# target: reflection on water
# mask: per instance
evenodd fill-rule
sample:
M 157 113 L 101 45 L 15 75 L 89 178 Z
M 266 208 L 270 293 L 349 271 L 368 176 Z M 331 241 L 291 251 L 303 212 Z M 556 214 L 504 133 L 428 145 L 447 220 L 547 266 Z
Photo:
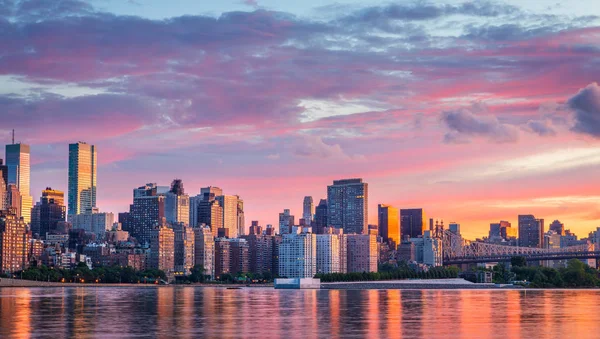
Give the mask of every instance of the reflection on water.
M 261 337 L 265 338 L 320 337 L 334 338 L 365 337 L 415 338 L 538 338 L 547 337 L 600 338 L 600 291 L 592 290 L 350 290 L 279 290 L 256 288 L 233 290 L 217 288 L 183 287 L 145 287 L 141 288 L 90 287 L 86 288 L 0 288 L 0 338 L 56 337 L 113 337 L 118 338 L 138 336 L 159 338 L 170 337 L 188 338 L 209 337 Z

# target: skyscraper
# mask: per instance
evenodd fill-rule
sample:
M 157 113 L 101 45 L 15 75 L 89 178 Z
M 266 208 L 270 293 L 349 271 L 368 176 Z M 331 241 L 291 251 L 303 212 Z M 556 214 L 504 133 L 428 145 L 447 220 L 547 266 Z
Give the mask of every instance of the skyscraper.
M 172 183 L 169 192 L 165 194 L 165 217 L 168 223 L 174 224 L 181 223 L 185 225 L 189 225 L 190 219 L 189 212 L 190 198 L 184 191 L 182 180 L 176 178 Z
M 212 230 L 208 227 L 202 227 L 202 226 L 193 229 L 195 237 L 194 244 L 195 265 L 199 265 L 203 267 L 205 274 L 210 276 L 211 278 L 215 278 L 215 246 L 214 235 L 212 234 Z
M 245 234 L 245 223 L 244 206 L 243 201 L 239 196 L 235 196 L 237 197 L 237 235 L 238 237 Z
M 518 215 L 519 229 L 519 235 L 518 242 L 519 246 L 526 247 L 542 248 L 544 239 L 544 219 L 537 219 L 532 215 Z
M 313 222 L 313 231 L 317 234 L 323 234 L 323 229 L 328 227 L 327 216 L 328 212 L 327 199 L 321 199 L 318 205 L 315 210 L 315 214 Z
M 83 142 L 74 143 L 69 145 L 69 159 L 68 182 L 68 215 L 82 214 L 96 206 L 97 165 L 97 151 L 94 145 L 89 145 Z
M 384 242 L 389 243 L 390 241 L 394 243 L 394 248 L 400 244 L 401 238 L 400 230 L 399 213 L 398 209 L 388 205 L 378 204 L 378 222 L 379 234 L 383 239 Z
M 549 226 L 549 230 L 552 231 L 556 232 L 559 235 L 565 235 L 565 231 L 564 224 L 562 223 L 558 220 L 554 220 Z
M 175 246 L 174 248 L 175 238 L 174 231 L 165 224 L 156 227 L 151 231 L 150 250 L 150 267 L 156 269 L 161 270 L 168 274 L 174 272 L 175 268 Z
M 7 196 L 8 176 L 8 167 L 4 165 L 3 166 L 3 161 L 4 160 L 0 159 L 0 210 L 6 210 L 7 208 Z
M 316 235 L 311 233 L 302 232 L 301 228 L 297 227 L 292 227 L 291 233 L 283 235 L 281 244 L 279 246 L 279 276 L 289 278 L 312 278 L 317 272 L 317 242 Z
M 21 200 L 20 207 L 20 214 L 23 218 L 25 223 L 30 223 L 31 219 L 31 211 L 33 203 L 33 200 L 30 194 L 30 147 L 29 145 L 17 143 L 17 144 L 6 145 L 6 163 L 8 170 L 8 184 L 15 184 L 19 191 Z
M 279 213 L 279 234 L 288 234 L 291 232 L 292 226 L 294 226 L 295 221 L 295 217 L 291 213 L 289 209 L 284 209 L 284 213 Z
M 0 211 L 0 271 L 4 273 L 10 273 L 20 271 L 26 268 L 28 259 L 28 245 L 31 237 L 23 220 L 5 211 Z
M 312 224 L 313 218 L 315 211 L 315 209 L 312 196 L 305 196 L 303 202 L 303 212 L 302 216 L 305 222 L 306 227 L 307 226 L 311 226 Z
M 349 233 L 366 234 L 368 226 L 368 183 L 363 183 L 362 179 L 346 179 L 344 180 L 337 180 L 327 188 L 328 214 L 328 224 L 333 227 L 338 228 L 343 228 L 345 233 Z
M 159 187 L 155 184 L 151 183 L 133 190 L 134 196 L 133 203 L 130 207 L 130 211 L 127 222 L 128 230 L 124 226 L 124 230 L 129 232 L 132 237 L 135 237 L 141 243 L 149 242 L 152 236 L 152 232 L 156 226 L 160 224 L 165 216 L 165 196 L 157 194 Z
M 238 211 L 238 203 L 239 197 L 232 195 L 222 195 L 216 197 L 223 210 L 223 228 L 227 229 L 229 234 L 229 238 L 236 238 L 238 235 L 239 226 Z
M 203 225 L 209 226 L 214 237 L 217 236 L 219 228 L 223 228 L 223 209 L 216 197 L 224 195 L 221 188 L 209 186 L 210 187 L 201 188 L 200 194 L 193 199 L 200 199 L 194 202 L 196 206 L 196 225 Z
M 402 238 L 416 238 L 423 235 L 423 233 L 426 229 L 426 216 L 423 209 L 401 209 L 400 214 L 401 232 Z

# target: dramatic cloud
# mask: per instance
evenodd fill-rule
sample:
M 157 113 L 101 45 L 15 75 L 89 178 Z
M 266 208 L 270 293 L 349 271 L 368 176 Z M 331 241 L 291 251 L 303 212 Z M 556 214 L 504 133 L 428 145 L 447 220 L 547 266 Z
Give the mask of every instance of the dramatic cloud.
M 469 137 L 483 137 L 493 142 L 503 143 L 510 142 L 514 142 L 518 140 L 518 131 L 514 126 L 502 123 L 494 116 L 486 114 L 485 110 L 479 110 L 479 115 L 471 109 L 464 108 L 456 110 L 443 112 L 441 116 L 442 120 L 451 131 L 445 135 L 444 140 L 447 143 L 461 143 L 467 141 Z
M 574 125 L 573 130 L 578 133 L 587 134 L 595 137 L 600 138 L 600 86 L 596 83 L 592 83 L 582 89 L 574 96 L 568 100 L 568 105 L 574 112 L 575 125 Z
M 526 125 L 526 129 L 541 136 L 552 136 L 556 135 L 556 131 L 551 127 L 547 121 L 543 120 L 530 120 Z

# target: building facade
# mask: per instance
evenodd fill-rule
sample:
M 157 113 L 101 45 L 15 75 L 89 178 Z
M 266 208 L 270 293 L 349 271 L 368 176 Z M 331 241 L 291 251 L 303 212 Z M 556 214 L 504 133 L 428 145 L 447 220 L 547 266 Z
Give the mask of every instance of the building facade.
M 95 146 L 87 144 L 83 142 L 74 143 L 69 145 L 68 193 L 68 215 L 82 214 L 96 206 L 97 165 L 97 150 Z
M 306 232 L 301 228 L 297 227 L 293 227 L 291 233 L 283 235 L 281 243 L 279 246 L 279 276 L 289 278 L 313 278 L 317 271 L 317 252 L 316 235 L 311 233 Z
M 347 241 L 347 254 L 348 258 L 347 262 L 348 268 L 348 272 L 377 272 L 378 248 L 376 237 L 375 235 L 361 234 L 351 234 L 346 235 Z
M 33 205 L 33 199 L 30 194 L 30 146 L 25 144 L 16 144 L 6 145 L 6 164 L 8 171 L 7 180 L 8 178 L 8 185 L 14 184 L 18 190 L 20 195 L 20 207 L 19 214 L 24 220 L 26 224 L 31 223 L 31 212 Z M 17 205 L 14 201 L 12 205 Z
M 210 276 L 211 280 L 215 278 L 215 239 L 209 226 L 205 226 L 194 228 L 195 242 L 194 241 L 195 249 L 194 253 L 195 255 L 195 265 L 203 266 L 205 274 Z
M 165 217 L 168 223 L 174 225 L 178 223 L 182 223 L 187 227 L 190 223 L 190 200 L 189 195 L 185 194 L 182 181 L 179 179 L 175 179 L 172 183 L 169 192 L 165 194 Z
M 337 228 L 342 228 L 346 234 L 352 233 L 361 234 L 367 234 L 368 224 L 368 183 L 363 183 L 362 179 L 347 179 L 343 180 L 334 180 L 333 185 L 327 186 L 327 193 L 328 215 L 327 219 L 328 225 Z
M 239 197 L 232 195 L 223 195 L 215 197 L 219 203 L 222 208 L 223 212 L 223 218 L 222 216 L 223 223 L 222 227 L 227 229 L 230 238 L 237 238 L 239 230 L 238 207 L 238 203 Z
M 161 270 L 168 274 L 175 271 L 175 238 L 174 231 L 165 224 L 163 224 L 153 229 L 150 244 L 150 268 Z
M 423 236 L 423 232 L 427 229 L 427 221 L 426 216 L 423 209 L 401 209 L 400 212 L 401 234 L 403 239 L 410 238 L 416 238 L 420 236 Z
M 343 233 L 343 229 L 326 228 L 324 234 L 316 234 L 317 248 L 317 252 L 316 256 L 317 260 L 317 273 L 321 273 L 325 274 L 332 273 L 347 273 L 347 241 L 346 237 Z
M 53 190 L 50 188 L 46 188 L 42 193 L 40 200 L 34 207 L 32 210 L 31 221 L 31 229 L 33 233 L 45 238 L 47 233 L 57 232 L 58 224 L 65 221 L 66 215 L 66 208 L 64 205 L 64 195 L 63 191 Z
M 155 184 L 148 184 L 134 190 L 134 197 L 127 220 L 123 225 L 123 229 L 129 232 L 131 236 L 135 238 L 142 244 L 149 243 L 153 231 L 156 226 L 160 224 L 165 216 L 165 196 L 158 194 L 158 186 Z
M 290 234 L 293 226 L 295 225 L 295 219 L 294 215 L 291 215 L 291 213 L 289 209 L 284 209 L 283 213 L 279 213 L 279 234 Z
M 302 218 L 304 219 L 306 227 L 307 226 L 311 226 L 315 212 L 315 209 L 313 200 L 312 196 L 305 196 L 303 202 L 303 211 Z
M 27 267 L 28 261 L 29 245 L 31 238 L 31 234 L 27 230 L 27 226 L 23 220 L 5 211 L 0 211 L 0 259 L 1 271 L 4 273 L 11 273 L 23 270 Z
M 544 219 L 537 219 L 532 215 L 518 215 L 519 229 L 519 235 L 518 240 L 519 246 L 523 247 L 527 247 L 542 248 L 544 239 Z
M 321 199 L 318 205 L 315 209 L 315 214 L 314 219 L 312 224 L 313 230 L 316 234 L 322 234 L 324 228 L 328 227 L 327 216 L 328 212 L 327 201 L 326 199 Z
M 189 275 L 195 263 L 195 234 L 192 228 L 182 223 L 178 223 L 173 227 L 175 240 L 174 244 L 175 250 L 175 272 L 178 274 Z
M 388 205 L 378 204 L 378 226 L 379 234 L 382 238 L 384 242 L 391 244 L 394 250 L 400 244 L 401 238 L 400 228 L 399 213 L 398 209 Z
M 71 224 L 73 229 L 82 229 L 88 232 L 96 234 L 96 240 L 104 240 L 106 236 L 106 232 L 111 230 L 115 221 L 113 212 L 100 212 L 98 208 L 93 208 L 81 214 L 73 215 L 69 215 L 68 219 Z

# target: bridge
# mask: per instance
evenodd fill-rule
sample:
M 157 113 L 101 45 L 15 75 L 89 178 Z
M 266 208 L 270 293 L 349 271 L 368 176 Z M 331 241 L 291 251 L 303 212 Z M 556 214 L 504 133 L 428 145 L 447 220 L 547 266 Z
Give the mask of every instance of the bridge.
M 527 261 L 549 260 L 578 259 L 600 259 L 600 251 L 595 251 L 592 244 L 585 244 L 555 249 L 534 248 L 493 244 L 467 240 L 453 233 L 448 230 L 444 230 L 442 234 L 442 259 L 443 265 L 451 265 L 477 263 L 504 262 L 509 262 L 512 257 L 519 256 L 525 257 Z

